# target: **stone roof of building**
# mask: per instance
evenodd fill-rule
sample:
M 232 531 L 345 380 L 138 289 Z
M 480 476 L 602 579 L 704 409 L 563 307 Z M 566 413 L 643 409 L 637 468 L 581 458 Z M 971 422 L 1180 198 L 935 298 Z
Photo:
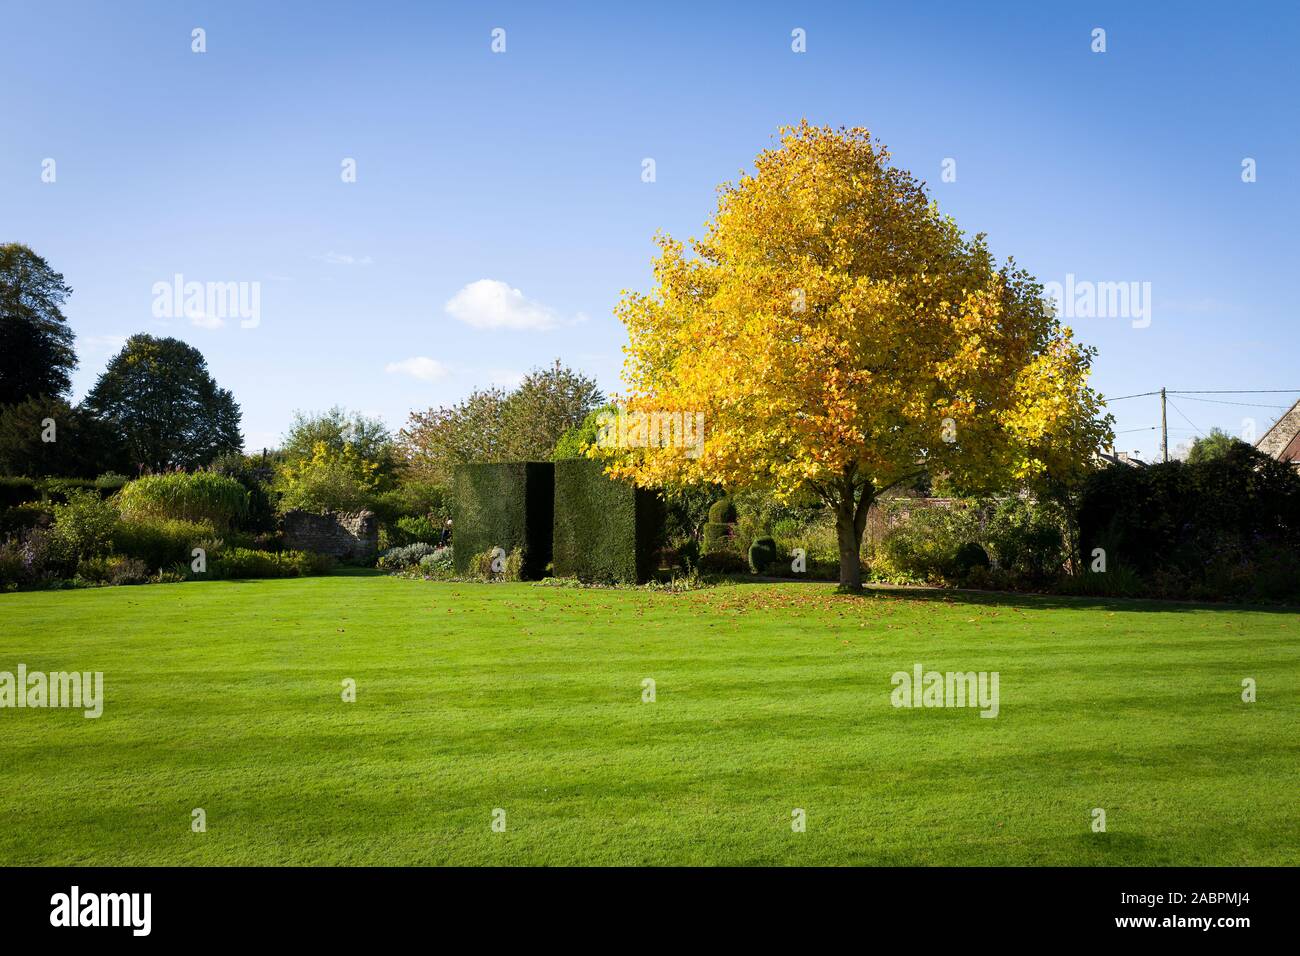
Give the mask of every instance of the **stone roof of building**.
M 1263 453 L 1277 460 L 1284 461 L 1300 461 L 1300 401 L 1297 401 L 1289 410 L 1272 425 L 1256 443 L 1256 448 Z

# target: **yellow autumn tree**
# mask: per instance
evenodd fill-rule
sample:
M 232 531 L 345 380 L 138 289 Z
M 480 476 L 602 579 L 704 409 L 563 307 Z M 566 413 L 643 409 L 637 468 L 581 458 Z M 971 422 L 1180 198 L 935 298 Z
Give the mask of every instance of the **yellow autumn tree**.
M 888 151 L 864 129 L 814 128 L 806 122 L 780 130 L 779 144 L 758 155 L 753 172 L 719 188 L 719 203 L 703 237 L 688 244 L 659 235 L 652 293 L 624 292 L 616 312 L 627 328 L 625 406 L 634 418 L 654 422 L 653 412 L 704 414 L 704 446 L 692 448 L 651 433 L 644 447 L 593 450 L 609 457 L 610 474 L 653 488 L 715 482 L 730 488 L 769 487 L 782 499 L 810 489 L 835 511 L 843 588 L 861 590 L 861 545 L 869 507 L 882 493 L 925 472 L 943 475 L 967 490 L 1004 488 L 1079 470 L 1110 432 L 1097 395 L 1085 385 L 1095 350 L 1078 345 L 1042 296 L 1042 287 L 1012 263 L 996 266 L 981 234 L 969 239 L 937 207 L 911 173 L 890 164 Z

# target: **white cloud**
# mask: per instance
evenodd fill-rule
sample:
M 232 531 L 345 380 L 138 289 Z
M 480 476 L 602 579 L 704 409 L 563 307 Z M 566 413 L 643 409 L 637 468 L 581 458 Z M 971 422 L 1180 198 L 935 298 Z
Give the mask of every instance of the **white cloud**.
M 404 374 L 429 382 L 439 381 L 448 375 L 449 369 L 445 364 L 431 358 L 423 356 L 416 356 L 401 361 L 388 363 L 384 370 L 390 374 Z
M 456 293 L 445 305 L 446 312 L 456 319 L 472 327 L 482 329 L 546 330 L 555 328 L 562 323 L 554 310 L 543 304 L 527 298 L 521 291 L 499 280 L 481 279 L 467 285 Z
M 349 254 L 342 254 L 331 251 L 322 256 L 317 256 L 316 258 L 329 264 L 351 266 L 356 265 L 360 265 L 364 266 L 372 264 L 373 260 L 370 256 L 357 257 Z

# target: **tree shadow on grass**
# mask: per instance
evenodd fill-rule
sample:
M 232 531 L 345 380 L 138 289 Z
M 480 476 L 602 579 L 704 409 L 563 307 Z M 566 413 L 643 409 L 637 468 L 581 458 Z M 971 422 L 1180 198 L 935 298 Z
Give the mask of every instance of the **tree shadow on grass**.
M 743 578 L 729 578 L 725 583 L 753 586 L 767 584 L 796 584 L 822 588 L 831 593 L 866 600 L 892 599 L 978 606 L 1059 609 L 1100 609 L 1131 612 L 1160 612 L 1245 611 L 1292 615 L 1300 613 L 1300 606 L 1280 604 L 1250 604 L 1169 600 L 1164 599 L 1082 596 L 1028 592 L 990 591 L 924 586 L 866 584 L 860 594 L 839 592 L 835 581 L 798 581 L 786 578 L 759 577 Z

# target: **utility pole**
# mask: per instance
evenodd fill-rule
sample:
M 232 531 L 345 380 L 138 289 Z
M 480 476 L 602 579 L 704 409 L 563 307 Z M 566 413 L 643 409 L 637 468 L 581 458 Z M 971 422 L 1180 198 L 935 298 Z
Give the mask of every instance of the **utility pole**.
M 1160 391 L 1161 413 L 1161 453 L 1163 462 L 1168 462 L 1167 426 L 1166 411 L 1166 390 L 1163 386 Z

